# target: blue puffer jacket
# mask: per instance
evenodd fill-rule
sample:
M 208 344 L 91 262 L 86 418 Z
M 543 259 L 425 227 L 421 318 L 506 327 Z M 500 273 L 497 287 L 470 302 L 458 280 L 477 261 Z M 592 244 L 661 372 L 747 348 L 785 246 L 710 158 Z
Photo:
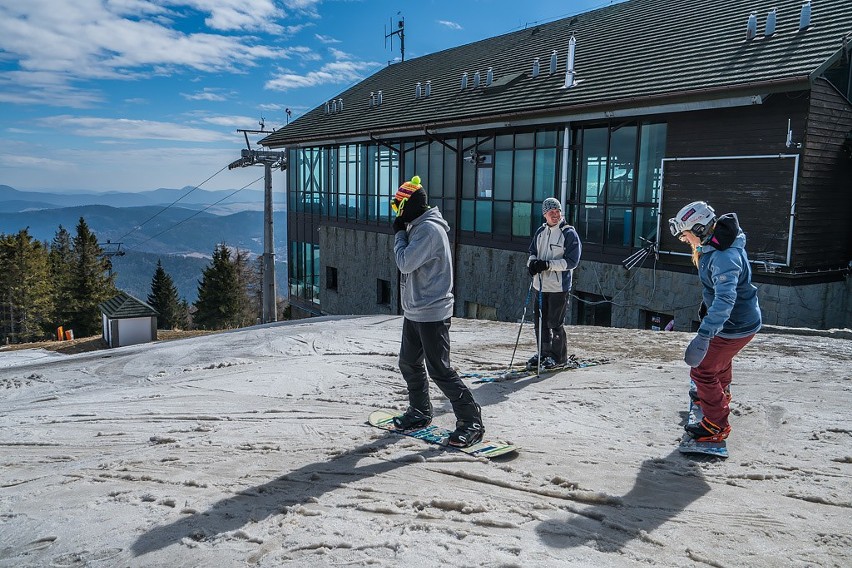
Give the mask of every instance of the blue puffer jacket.
M 751 282 L 751 269 L 745 249 L 746 236 L 740 228 L 735 214 L 726 214 L 719 218 L 713 233 L 707 243 L 702 245 L 698 269 L 700 280 L 703 286 L 703 301 L 708 308 L 698 330 L 699 335 L 712 338 L 717 335 L 729 339 L 745 337 L 757 332 L 761 328 L 762 320 L 757 295 L 757 289 Z

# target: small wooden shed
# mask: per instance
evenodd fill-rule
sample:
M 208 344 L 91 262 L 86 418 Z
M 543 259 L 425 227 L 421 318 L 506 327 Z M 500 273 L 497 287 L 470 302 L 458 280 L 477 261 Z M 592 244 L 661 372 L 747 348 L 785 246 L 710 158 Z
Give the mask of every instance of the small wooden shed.
M 150 305 L 124 292 L 120 292 L 117 296 L 98 305 L 102 313 L 103 340 L 111 347 L 119 347 L 149 342 L 157 339 L 157 320 L 158 312 Z

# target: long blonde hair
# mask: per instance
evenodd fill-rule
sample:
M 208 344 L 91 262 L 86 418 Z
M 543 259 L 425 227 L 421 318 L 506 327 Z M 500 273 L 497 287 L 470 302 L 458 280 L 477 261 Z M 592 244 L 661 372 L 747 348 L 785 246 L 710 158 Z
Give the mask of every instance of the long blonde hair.
M 692 262 L 697 269 L 699 266 L 699 260 L 702 254 L 699 246 L 692 246 Z

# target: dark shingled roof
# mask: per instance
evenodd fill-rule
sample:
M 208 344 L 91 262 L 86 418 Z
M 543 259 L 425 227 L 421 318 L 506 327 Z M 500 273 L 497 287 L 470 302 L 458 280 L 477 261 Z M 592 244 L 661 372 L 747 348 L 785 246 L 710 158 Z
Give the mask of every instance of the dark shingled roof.
M 120 292 L 119 294 L 111 299 L 99 304 L 100 309 L 109 319 L 121 319 L 147 317 L 159 315 L 157 311 L 150 305 L 124 292 Z
M 343 99 L 344 110 L 326 116 L 323 104 L 262 140 L 264 146 L 281 147 L 293 144 L 428 129 L 468 123 L 506 122 L 551 114 L 563 116 L 585 112 L 694 101 L 807 88 L 812 80 L 842 55 L 845 42 L 852 42 L 852 0 L 813 0 L 811 26 L 799 32 L 801 0 L 633 0 L 388 66 L 334 97 Z M 578 83 L 571 89 L 563 89 L 569 40 L 573 33 L 576 39 L 575 70 Z M 777 8 L 776 34 L 764 38 L 765 19 L 771 8 Z M 758 19 L 757 38 L 746 42 L 747 20 L 753 11 Z M 431 97 L 415 99 L 415 85 L 431 79 Z M 383 91 L 383 104 L 369 108 L 370 92 Z M 549 75 L 551 51 L 558 50 L 557 73 Z M 541 72 L 537 78 L 532 77 L 533 58 L 539 57 Z M 487 68 L 493 68 L 494 84 L 484 87 Z M 472 89 L 474 72 L 481 73 L 481 87 Z M 460 90 L 462 72 L 468 72 L 468 89 Z

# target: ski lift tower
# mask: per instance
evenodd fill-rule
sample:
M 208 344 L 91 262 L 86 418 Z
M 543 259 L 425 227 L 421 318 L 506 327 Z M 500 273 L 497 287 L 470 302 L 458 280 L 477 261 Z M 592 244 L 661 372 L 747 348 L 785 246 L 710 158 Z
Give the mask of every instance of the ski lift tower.
M 260 121 L 261 130 L 240 130 L 245 136 L 247 148 L 241 151 L 241 158 L 229 164 L 229 170 L 237 168 L 263 164 L 265 173 L 264 178 L 264 249 L 262 265 L 262 323 L 268 323 L 277 321 L 277 294 L 274 261 L 272 190 L 272 168 L 284 171 L 287 165 L 286 152 L 279 152 L 252 150 L 248 138 L 248 133 L 260 133 L 267 134 L 272 132 L 264 130 L 264 122 Z

